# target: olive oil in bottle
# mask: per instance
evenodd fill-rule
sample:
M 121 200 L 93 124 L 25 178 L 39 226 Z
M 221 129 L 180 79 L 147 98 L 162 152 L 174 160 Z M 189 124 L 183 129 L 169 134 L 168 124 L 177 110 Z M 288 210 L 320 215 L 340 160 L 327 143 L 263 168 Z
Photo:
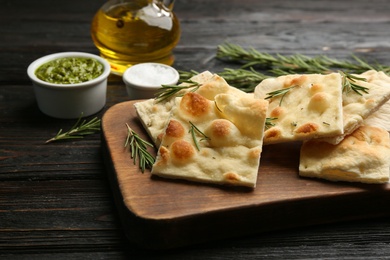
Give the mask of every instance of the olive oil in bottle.
M 111 71 L 115 74 L 122 75 L 125 70 L 132 65 L 144 62 L 154 62 L 172 65 L 174 61 L 172 53 L 173 48 L 177 45 L 180 37 L 180 27 L 178 19 L 170 9 L 163 5 L 162 0 L 110 0 L 98 10 L 92 22 L 91 34 L 95 45 L 99 49 L 101 56 L 105 58 L 111 65 Z

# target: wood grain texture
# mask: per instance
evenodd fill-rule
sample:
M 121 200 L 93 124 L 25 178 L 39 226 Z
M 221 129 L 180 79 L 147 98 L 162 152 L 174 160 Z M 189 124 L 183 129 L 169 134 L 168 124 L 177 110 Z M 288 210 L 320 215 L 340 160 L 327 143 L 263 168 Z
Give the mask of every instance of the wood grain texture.
M 60 120 L 47 117 L 39 111 L 30 82 L 26 73 L 27 66 L 34 60 L 46 54 L 63 51 L 83 51 L 98 54 L 90 36 L 90 21 L 97 10 L 107 0 L 83 1 L 76 0 L 57 1 L 1 0 L 0 15 L 0 259 L 223 259 L 380 259 L 389 258 L 390 244 L 390 217 L 348 221 L 268 232 L 236 238 L 225 239 L 179 249 L 154 252 L 142 249 L 127 239 L 114 202 L 103 160 L 100 133 L 89 136 L 82 140 L 44 144 L 44 141 L 56 134 L 59 129 L 68 129 L 74 124 L 74 120 Z M 180 70 L 209 70 L 217 73 L 226 67 L 239 67 L 214 59 L 216 45 L 228 41 L 272 53 L 294 54 L 299 53 L 310 55 L 325 54 L 335 58 L 349 58 L 352 53 L 371 61 L 375 60 L 388 65 L 390 61 L 389 40 L 390 7 L 387 0 L 317 0 L 275 0 L 271 1 L 255 0 L 238 1 L 234 0 L 217 1 L 213 0 L 176 0 L 175 9 L 182 25 L 182 37 L 174 52 L 176 58 L 174 67 Z M 113 105 L 129 100 L 122 79 L 115 76 L 109 76 L 106 107 L 95 115 L 100 118 Z M 385 208 L 373 200 L 371 207 Z
M 385 216 L 390 214 L 390 210 L 386 205 L 390 197 L 390 185 L 369 185 L 350 183 L 338 183 L 298 177 L 300 143 L 292 143 L 264 146 L 256 189 L 241 189 L 236 187 L 209 185 L 183 181 L 173 181 L 152 176 L 148 171 L 141 173 L 138 164 L 134 165 L 128 150 L 123 147 L 127 132 L 126 123 L 146 140 L 148 137 L 135 112 L 134 103 L 140 101 L 130 101 L 114 105 L 104 114 L 102 124 L 102 135 L 109 177 L 112 185 L 126 233 L 142 246 L 148 248 L 169 248 L 258 232 L 309 225 L 363 218 Z

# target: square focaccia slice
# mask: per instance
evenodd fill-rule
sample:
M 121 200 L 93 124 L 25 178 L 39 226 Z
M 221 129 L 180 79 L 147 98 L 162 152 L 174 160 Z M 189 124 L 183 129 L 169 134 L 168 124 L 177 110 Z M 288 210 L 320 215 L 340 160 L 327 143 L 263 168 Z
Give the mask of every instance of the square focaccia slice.
M 268 104 L 265 100 L 255 99 L 251 96 L 240 97 L 232 94 L 217 94 L 213 102 L 200 94 L 191 92 L 175 99 L 176 104 L 173 108 L 169 122 L 165 130 L 155 163 L 152 168 L 151 174 L 167 178 L 182 179 L 191 181 L 249 187 L 254 188 L 256 184 L 262 149 L 262 142 Z
M 144 101 L 138 102 L 134 104 L 137 114 L 147 132 L 156 146 L 159 147 L 161 141 L 161 137 L 166 126 L 172 109 L 175 103 L 175 99 L 171 98 L 163 101 L 158 101 L 155 99 L 151 99 Z M 241 96 L 249 96 L 254 94 L 248 94 L 240 90 L 229 85 L 223 78 L 216 74 L 206 71 L 191 78 L 191 81 L 199 83 L 200 87 L 195 87 L 191 89 L 184 89 L 176 96 L 179 96 L 190 91 L 196 92 L 209 100 L 213 100 L 216 95 L 223 93 L 231 94 Z M 188 85 L 188 83 L 183 83 L 180 85 Z
M 344 89 L 342 96 L 343 102 L 343 111 L 344 133 L 338 136 L 327 138 L 321 140 L 334 144 L 336 144 L 343 140 L 345 136 L 353 132 L 363 124 L 374 124 L 379 126 L 382 125 L 386 126 L 388 124 L 389 104 L 380 111 L 378 111 L 390 98 L 390 78 L 385 73 L 372 70 L 359 74 L 353 74 L 354 77 L 361 78 L 353 80 L 353 83 L 365 88 L 365 91 L 359 91 L 359 94 L 351 89 Z M 379 112 L 375 117 L 365 123 L 364 120 L 377 111 Z
M 299 171 L 299 176 L 318 178 L 334 181 L 361 182 L 362 183 L 385 183 L 389 181 L 390 153 L 390 144 L 389 133 L 385 130 L 381 128 L 369 126 L 362 126 L 351 134 L 345 137 L 339 144 L 335 145 L 329 143 L 316 140 L 311 140 L 304 143 L 301 148 Z
M 269 144 L 293 141 L 306 140 L 314 138 L 327 137 L 343 134 L 342 99 L 342 82 L 341 75 L 337 73 L 332 73 L 327 75 L 314 74 L 298 75 L 298 74 L 282 76 L 263 80 L 255 89 L 254 96 L 260 99 L 267 99 L 269 102 L 269 107 L 267 115 L 270 121 L 264 134 L 264 144 Z

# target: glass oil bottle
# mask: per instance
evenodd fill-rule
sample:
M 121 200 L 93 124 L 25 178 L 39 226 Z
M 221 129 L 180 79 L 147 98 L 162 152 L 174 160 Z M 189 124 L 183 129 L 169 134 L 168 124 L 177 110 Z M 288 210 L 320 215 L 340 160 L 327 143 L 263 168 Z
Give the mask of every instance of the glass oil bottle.
M 111 65 L 111 72 L 118 75 L 122 75 L 125 70 L 132 65 L 145 62 L 154 62 L 172 65 L 174 61 L 172 53 L 173 48 L 177 45 L 181 34 L 179 21 L 172 11 L 173 5 L 173 1 L 168 1 L 167 5 L 161 0 L 108 0 L 98 11 L 94 17 L 92 22 L 91 33 L 95 46 L 99 49 L 100 55 L 106 59 Z

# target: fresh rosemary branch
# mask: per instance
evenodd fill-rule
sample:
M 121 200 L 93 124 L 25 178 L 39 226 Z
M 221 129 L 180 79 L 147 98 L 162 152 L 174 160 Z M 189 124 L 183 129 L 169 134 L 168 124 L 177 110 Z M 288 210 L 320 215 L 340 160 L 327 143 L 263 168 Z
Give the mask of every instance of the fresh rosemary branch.
M 356 93 L 360 95 L 362 95 L 362 91 L 363 92 L 367 94 L 368 92 L 368 88 L 362 86 L 355 83 L 356 81 L 357 80 L 366 81 L 366 79 L 361 77 L 359 77 L 340 71 L 339 72 L 342 76 L 342 91 L 348 93 L 351 91 L 353 91 Z
M 216 57 L 222 60 L 244 64 L 240 69 L 232 69 L 226 68 L 221 72 L 217 73 L 221 76 L 231 85 L 246 92 L 253 92 L 256 86 L 263 80 L 270 77 L 301 73 L 310 73 L 327 74 L 333 72 L 338 71 L 343 75 L 352 75 L 349 73 L 361 73 L 370 70 L 382 71 L 385 73 L 390 73 L 390 66 L 383 65 L 379 64 L 371 65 L 356 56 L 352 55 L 354 62 L 343 60 L 338 60 L 330 58 L 324 55 L 313 57 L 309 57 L 304 55 L 298 54 L 290 56 L 285 56 L 278 54 L 274 55 L 260 52 L 252 48 L 246 49 L 238 45 L 226 43 L 218 46 Z M 360 94 L 367 91 L 367 89 L 355 83 L 354 79 L 348 76 L 345 81 L 345 88 Z M 187 72 L 181 71 L 181 80 L 188 80 L 198 73 L 194 71 Z M 254 69 L 255 67 L 266 71 L 266 74 L 261 73 Z
M 236 62 L 244 63 L 246 67 L 251 67 L 254 65 L 261 65 L 267 68 L 273 65 L 277 60 L 276 58 L 269 54 L 259 52 L 252 48 L 248 49 L 245 49 L 238 45 L 228 43 L 217 46 L 217 50 L 216 57 L 219 59 Z
M 252 48 L 246 49 L 238 45 L 227 43 L 218 46 L 216 57 L 220 59 L 235 62 L 244 63 L 243 68 L 258 66 L 276 75 L 281 75 L 297 73 L 323 73 L 325 74 L 336 69 L 341 69 L 356 73 L 361 73 L 365 71 L 373 69 L 379 71 L 390 72 L 390 66 L 382 65 L 381 64 L 371 65 L 365 61 L 353 55 L 352 57 L 355 62 L 336 60 L 323 55 L 317 56 L 312 58 L 304 55 L 298 54 L 290 56 L 284 56 L 279 54 L 273 55 L 260 52 Z
M 158 92 L 156 94 L 156 98 L 157 102 L 160 102 L 168 99 L 178 94 L 179 91 L 192 88 L 191 91 L 194 91 L 199 88 L 201 84 L 198 83 L 190 80 L 186 80 L 182 82 L 188 84 L 180 85 L 162 85 Z
M 204 137 L 199 141 L 205 140 L 209 140 L 210 138 L 208 137 L 201 131 L 190 121 L 189 120 L 190 128 L 189 133 L 191 133 L 192 137 L 193 140 L 198 151 L 200 151 L 200 149 L 199 144 L 196 137 L 196 133 L 197 133 Z
M 96 131 L 100 131 L 100 126 L 101 120 L 95 117 L 88 122 L 87 123 L 84 119 L 81 123 L 82 114 L 78 119 L 77 121 L 71 129 L 66 132 L 61 132 L 64 130 L 60 129 L 59 132 L 54 137 L 46 141 L 46 143 L 47 143 L 60 140 L 71 139 L 78 139 L 82 138 L 86 135 L 89 135 L 95 133 Z
M 292 89 L 296 87 L 297 86 L 291 86 L 291 87 L 280 89 L 267 93 L 268 96 L 264 98 L 266 99 L 270 99 L 279 96 L 281 96 L 280 103 L 279 101 L 279 106 L 281 106 L 283 100 L 286 94 L 292 90 Z
M 143 174 L 146 168 L 151 168 L 155 161 L 155 158 L 148 152 L 147 148 L 148 146 L 153 147 L 153 144 L 149 143 L 150 142 L 143 140 L 126 122 L 127 130 L 127 135 L 124 147 L 130 147 L 131 157 L 133 159 L 134 166 L 135 165 L 138 158 L 139 167 L 141 170 Z

